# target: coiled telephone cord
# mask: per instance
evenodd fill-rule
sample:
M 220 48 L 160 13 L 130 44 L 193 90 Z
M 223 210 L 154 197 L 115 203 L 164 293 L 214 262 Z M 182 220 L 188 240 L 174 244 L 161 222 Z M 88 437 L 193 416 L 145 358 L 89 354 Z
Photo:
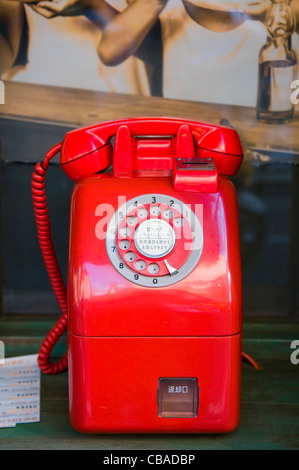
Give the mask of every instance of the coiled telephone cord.
M 68 367 L 68 360 L 67 353 L 60 359 L 57 362 L 51 363 L 50 358 L 51 353 L 56 343 L 66 330 L 68 323 L 67 292 L 56 256 L 52 240 L 45 190 L 45 175 L 49 165 L 49 161 L 60 151 L 61 144 L 58 144 L 46 154 L 44 161 L 36 164 L 35 169 L 32 175 L 32 196 L 39 242 L 42 254 L 50 280 L 53 289 L 62 312 L 61 316 L 47 335 L 42 344 L 38 353 L 38 363 L 41 370 L 46 374 L 56 374 L 65 371 Z

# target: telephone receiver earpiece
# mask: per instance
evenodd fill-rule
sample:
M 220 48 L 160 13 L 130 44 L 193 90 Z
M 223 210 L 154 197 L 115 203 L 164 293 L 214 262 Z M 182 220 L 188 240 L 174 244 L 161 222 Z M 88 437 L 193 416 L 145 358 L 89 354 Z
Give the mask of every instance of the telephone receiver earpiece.
M 126 119 L 102 123 L 71 131 L 67 133 L 62 143 L 60 164 L 70 179 L 77 180 L 102 171 L 112 164 L 115 176 L 141 169 L 153 170 L 168 169 L 175 169 L 174 161 L 178 158 L 191 158 L 212 159 L 219 174 L 230 176 L 236 174 L 243 160 L 242 146 L 238 134 L 234 129 L 223 126 L 218 126 L 201 122 L 159 117 L 144 117 L 133 119 Z M 113 137 L 115 137 L 114 148 L 111 143 Z

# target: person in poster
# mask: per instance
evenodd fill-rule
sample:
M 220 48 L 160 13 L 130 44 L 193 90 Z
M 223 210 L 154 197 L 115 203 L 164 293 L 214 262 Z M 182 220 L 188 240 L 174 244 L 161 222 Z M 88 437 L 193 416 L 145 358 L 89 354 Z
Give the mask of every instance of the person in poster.
M 102 30 L 118 11 L 103 0 L 96 1 L 90 0 L 58 0 L 51 2 L 0 0 L 0 38 L 1 43 L 0 62 L 0 73 L 2 79 L 31 83 L 76 88 L 146 95 L 150 94 L 147 75 L 145 69 L 144 62 L 133 56 L 117 67 L 105 67 L 97 56 L 97 47 L 101 38 Z M 9 44 L 15 44 L 13 52 Z M 16 13 L 20 14 L 18 23 Z M 122 6 L 126 6 L 125 0 Z
M 27 28 L 23 26 L 26 25 L 24 8 L 21 4 L 2 0 L 0 2 L 0 77 L 3 77 L 3 74 L 12 68 L 16 63 L 25 62 L 24 58 L 18 57 L 21 56 L 20 49 L 21 49 L 22 41 L 26 43 Z
M 267 11 L 271 2 L 267 0 L 252 2 L 245 0 L 233 3 L 229 0 L 212 0 L 208 2 L 201 0 L 156 0 L 151 7 L 145 0 L 128 0 L 129 5 L 126 10 L 106 25 L 98 49 L 99 58 L 105 63 L 112 66 L 126 60 L 141 44 L 149 30 L 158 18 L 161 23 L 161 40 L 163 51 L 163 78 L 162 88 L 164 97 L 232 105 L 255 106 L 258 86 L 258 55 L 267 38 L 267 32 L 264 24 Z M 296 13 L 298 31 L 299 17 L 299 1 L 295 0 L 293 6 Z M 294 35 L 293 42 L 297 50 L 299 50 L 299 35 Z

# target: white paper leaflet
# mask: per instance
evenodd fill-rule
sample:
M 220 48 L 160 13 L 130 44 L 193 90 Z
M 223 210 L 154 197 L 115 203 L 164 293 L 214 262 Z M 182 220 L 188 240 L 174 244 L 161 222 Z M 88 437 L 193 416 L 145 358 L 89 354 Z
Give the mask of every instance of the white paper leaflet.
M 27 356 L 21 356 L 10 358 L 5 358 L 4 364 L 0 364 L 0 427 L 13 427 L 18 423 L 27 423 L 38 422 L 40 419 L 40 370 L 37 363 L 37 355 L 29 355 Z

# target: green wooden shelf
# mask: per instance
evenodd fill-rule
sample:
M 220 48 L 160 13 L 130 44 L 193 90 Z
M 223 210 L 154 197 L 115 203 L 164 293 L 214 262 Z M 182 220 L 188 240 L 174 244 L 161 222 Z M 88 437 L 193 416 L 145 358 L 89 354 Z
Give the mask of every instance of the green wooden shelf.
M 17 424 L 15 428 L 0 428 L 0 449 L 15 450 L 27 449 L 56 450 L 170 450 L 247 450 L 299 450 L 299 365 L 291 364 L 290 357 L 292 350 L 290 346 L 292 341 L 299 338 L 299 321 L 273 319 L 248 319 L 244 322 L 243 349 L 259 362 L 260 370 L 256 370 L 244 362 L 242 366 L 242 401 L 240 426 L 232 433 L 221 435 L 89 435 L 81 434 L 72 429 L 68 417 L 68 386 L 67 373 L 54 376 L 41 375 L 41 414 L 39 423 Z M 56 320 L 50 317 L 14 317 L 7 315 L 0 323 L 0 338 L 5 344 L 6 357 L 36 353 L 45 335 Z M 66 351 L 66 338 L 62 338 L 61 342 L 56 346 L 55 355 L 59 356 Z

